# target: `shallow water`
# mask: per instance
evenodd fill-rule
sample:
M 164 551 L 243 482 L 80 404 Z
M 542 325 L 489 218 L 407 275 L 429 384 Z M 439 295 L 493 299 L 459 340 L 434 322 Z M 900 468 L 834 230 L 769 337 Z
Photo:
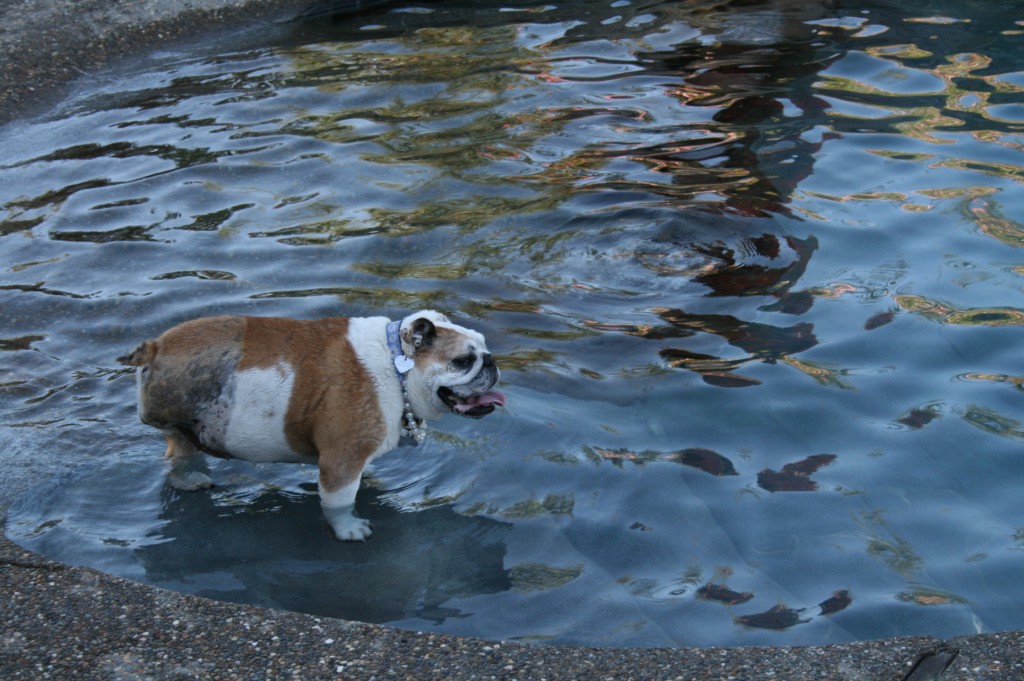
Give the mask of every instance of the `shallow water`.
M 210 44 L 162 54 L 88 78 L 50 115 L 0 128 L 0 457 L 11 480 L 31 480 L 33 489 L 9 508 L 7 534 L 44 554 L 159 585 L 218 598 L 435 631 L 601 645 L 815 644 L 905 634 L 944 636 L 1024 627 L 1018 604 L 1024 548 L 1021 324 L 1024 106 L 1024 26 L 987 2 L 857 3 L 836 9 L 805 2 L 739 6 L 615 2 L 425 4 L 277 29 L 275 43 L 221 53 Z M 509 408 L 482 421 L 441 420 L 421 448 L 404 447 L 376 461 L 357 504 L 378 530 L 368 544 L 338 544 L 320 518 L 313 468 L 215 463 L 213 492 L 181 495 L 163 486 L 160 437 L 135 419 L 133 378 L 113 359 L 180 320 L 222 312 L 297 316 L 401 314 L 434 307 L 485 333 L 502 366 Z

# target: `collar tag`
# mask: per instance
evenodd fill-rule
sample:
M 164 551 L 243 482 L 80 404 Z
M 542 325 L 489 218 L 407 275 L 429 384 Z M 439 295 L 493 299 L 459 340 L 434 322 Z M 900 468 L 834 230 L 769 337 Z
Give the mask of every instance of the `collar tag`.
M 399 374 L 403 375 L 409 372 L 415 365 L 413 360 L 403 354 L 394 357 L 394 365 Z

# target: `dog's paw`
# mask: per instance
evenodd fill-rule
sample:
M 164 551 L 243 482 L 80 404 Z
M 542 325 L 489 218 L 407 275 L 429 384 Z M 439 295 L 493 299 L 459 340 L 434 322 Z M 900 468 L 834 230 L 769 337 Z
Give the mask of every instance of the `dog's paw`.
M 212 487 L 213 483 L 210 477 L 201 471 L 191 471 L 173 472 L 168 475 L 168 482 L 174 488 L 181 491 L 195 491 Z
M 350 515 L 341 522 L 336 522 L 331 525 L 337 538 L 342 541 L 364 541 L 370 537 L 373 533 L 370 521 Z

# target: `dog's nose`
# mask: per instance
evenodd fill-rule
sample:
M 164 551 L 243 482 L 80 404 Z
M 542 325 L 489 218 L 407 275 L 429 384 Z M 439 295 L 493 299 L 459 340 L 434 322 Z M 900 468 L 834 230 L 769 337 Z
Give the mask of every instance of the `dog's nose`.
M 491 368 L 495 366 L 495 361 L 494 363 L 493 356 L 489 353 L 484 353 L 482 356 L 482 368 Z

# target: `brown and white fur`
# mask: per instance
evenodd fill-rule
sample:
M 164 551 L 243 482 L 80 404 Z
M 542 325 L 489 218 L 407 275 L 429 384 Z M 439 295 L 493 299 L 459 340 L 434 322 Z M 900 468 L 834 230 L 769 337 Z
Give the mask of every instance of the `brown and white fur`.
M 311 462 L 319 466 L 319 491 L 323 512 L 339 540 L 364 540 L 373 533 L 369 523 L 352 512 L 363 469 L 375 457 L 398 446 L 405 406 L 401 377 L 387 336 L 388 318 L 329 318 L 308 321 L 280 318 L 221 316 L 187 321 L 142 344 L 120 362 L 137 367 L 138 405 L 140 420 L 165 432 L 170 485 L 182 490 L 195 490 L 212 486 L 203 453 L 255 462 Z M 398 332 L 403 360 L 413 367 L 405 376 L 407 402 L 417 420 L 435 419 L 448 411 L 481 418 L 505 402 L 503 394 L 491 391 L 500 374 L 481 334 L 452 323 L 435 311 L 422 311 L 403 318 Z

